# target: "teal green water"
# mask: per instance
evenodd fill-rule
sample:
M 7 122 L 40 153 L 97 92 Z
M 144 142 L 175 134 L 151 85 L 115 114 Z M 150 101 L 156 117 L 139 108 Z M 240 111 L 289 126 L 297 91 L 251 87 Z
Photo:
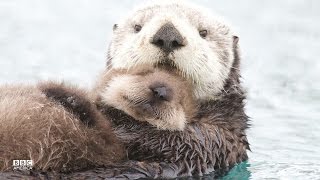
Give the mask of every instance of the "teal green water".
M 250 179 L 251 175 L 251 173 L 248 168 L 250 167 L 250 164 L 248 162 L 244 162 L 240 164 L 235 167 L 224 177 L 219 179 L 220 180 L 246 180 Z
M 197 4 L 205 6 L 223 16 L 233 24 L 239 36 L 242 53 L 242 68 L 243 82 L 248 91 L 247 112 L 251 119 L 252 126 L 248 133 L 248 137 L 253 152 L 249 152 L 249 160 L 235 167 L 224 179 L 292 179 L 297 180 L 320 179 L 320 58 L 320 1 L 316 0 L 244 0 L 240 1 L 230 0 L 194 0 Z M 138 0 L 111 1 L 97 0 L 58 0 L 54 1 L 44 0 L 31 0 L 27 1 L 11 0 L 0 0 L 0 83 L 25 82 L 32 82 L 45 79 L 63 79 L 76 82 L 82 86 L 91 86 L 98 74 L 104 67 L 107 42 L 110 40 L 112 26 L 120 16 L 142 1 Z

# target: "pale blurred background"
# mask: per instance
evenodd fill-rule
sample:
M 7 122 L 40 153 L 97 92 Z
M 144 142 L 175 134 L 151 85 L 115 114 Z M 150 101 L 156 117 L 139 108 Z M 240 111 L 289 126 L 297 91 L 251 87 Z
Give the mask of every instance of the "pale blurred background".
M 242 66 L 243 82 L 248 91 L 247 113 L 251 118 L 252 127 L 248 134 L 252 149 L 249 161 L 236 167 L 225 179 L 320 179 L 320 58 L 320 0 L 244 0 L 240 1 L 232 0 L 193 0 L 197 4 L 202 5 L 223 16 L 234 25 L 239 34 L 242 53 Z M 34 83 L 39 80 L 54 79 L 70 81 L 85 87 L 92 86 L 99 72 L 104 68 L 107 46 L 111 36 L 113 24 L 131 9 L 142 2 L 137 0 L 108 1 L 102 0 L 30 0 L 26 1 L 18 0 L 0 0 L 0 84 L 21 82 L 26 83 Z

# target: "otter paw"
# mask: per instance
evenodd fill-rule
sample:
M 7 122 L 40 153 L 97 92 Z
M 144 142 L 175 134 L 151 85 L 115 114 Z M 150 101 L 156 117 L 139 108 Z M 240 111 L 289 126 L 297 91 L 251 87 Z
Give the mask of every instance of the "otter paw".
M 63 84 L 47 83 L 49 84 L 43 84 L 39 86 L 42 91 L 46 96 L 48 98 L 60 104 L 68 111 L 79 118 L 81 122 L 90 127 L 94 125 L 95 124 L 96 112 L 97 114 L 96 109 L 94 105 L 90 102 L 85 93 L 78 89 L 72 87 L 68 87 Z

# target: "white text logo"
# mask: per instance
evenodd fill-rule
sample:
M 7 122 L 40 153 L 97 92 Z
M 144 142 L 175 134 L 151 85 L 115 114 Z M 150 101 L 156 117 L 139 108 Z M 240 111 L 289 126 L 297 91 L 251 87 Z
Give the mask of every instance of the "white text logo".
M 33 161 L 31 160 L 13 160 L 13 170 L 31 170 L 33 166 Z

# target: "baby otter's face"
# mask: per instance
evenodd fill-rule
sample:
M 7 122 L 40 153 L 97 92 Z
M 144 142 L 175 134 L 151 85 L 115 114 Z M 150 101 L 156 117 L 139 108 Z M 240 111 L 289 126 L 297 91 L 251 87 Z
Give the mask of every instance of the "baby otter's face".
M 194 88 L 193 92 L 197 99 L 213 99 L 222 91 L 224 83 L 228 76 L 234 59 L 234 43 L 237 43 L 237 39 L 227 25 L 217 17 L 213 16 L 204 9 L 198 8 L 177 0 L 164 0 L 153 3 L 136 10 L 125 19 L 114 26 L 114 33 L 108 55 L 108 64 L 110 68 L 122 68 L 127 69 L 139 67 L 155 67 L 176 70 L 181 76 L 186 78 L 192 84 Z
M 141 72 L 129 73 L 126 71 L 121 72 L 119 71 L 114 71 L 108 72 L 113 75 L 108 81 L 101 95 L 101 100 L 104 104 L 123 111 L 137 120 L 146 122 L 162 130 L 183 130 L 186 124 L 191 119 L 196 108 L 195 102 L 193 100 L 192 89 L 188 83 L 177 75 L 163 71 L 155 70 L 145 71 Z

